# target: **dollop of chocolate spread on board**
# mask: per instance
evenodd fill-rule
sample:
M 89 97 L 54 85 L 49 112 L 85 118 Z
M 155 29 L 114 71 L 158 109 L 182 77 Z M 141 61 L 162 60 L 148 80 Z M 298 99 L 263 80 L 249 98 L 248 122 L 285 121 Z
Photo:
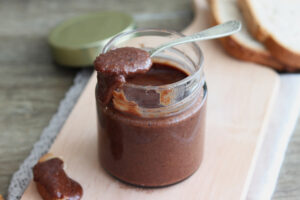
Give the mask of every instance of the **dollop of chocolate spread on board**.
M 63 161 L 58 158 L 52 158 L 52 159 L 42 162 L 37 163 L 33 168 L 34 180 L 37 184 L 37 187 L 44 200 L 61 199 L 78 200 L 82 198 L 83 190 L 80 184 L 68 177 L 63 168 Z
M 126 78 L 139 74 L 143 74 L 147 72 L 151 68 L 152 62 L 150 56 L 148 52 L 138 48 L 130 47 L 125 47 L 121 48 L 118 48 L 110 51 L 104 54 L 99 55 L 94 62 L 95 71 L 100 72 L 97 76 L 98 82 L 98 90 L 100 99 L 104 105 L 108 104 L 112 97 L 113 91 L 122 86 L 126 82 Z

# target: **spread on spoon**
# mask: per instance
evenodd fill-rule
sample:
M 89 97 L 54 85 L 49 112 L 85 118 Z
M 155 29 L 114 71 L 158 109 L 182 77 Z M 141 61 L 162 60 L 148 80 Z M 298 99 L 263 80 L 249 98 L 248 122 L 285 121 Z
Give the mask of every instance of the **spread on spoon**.
M 150 56 L 147 52 L 141 49 L 130 47 L 123 47 L 125 48 L 120 48 L 112 50 L 105 54 L 100 54 L 96 59 L 94 63 L 95 69 L 98 73 L 98 87 L 99 97 L 101 101 L 104 105 L 108 104 L 112 97 L 114 90 L 121 87 L 125 82 L 127 77 L 134 76 L 134 75 L 146 73 L 150 68 L 152 63 Z

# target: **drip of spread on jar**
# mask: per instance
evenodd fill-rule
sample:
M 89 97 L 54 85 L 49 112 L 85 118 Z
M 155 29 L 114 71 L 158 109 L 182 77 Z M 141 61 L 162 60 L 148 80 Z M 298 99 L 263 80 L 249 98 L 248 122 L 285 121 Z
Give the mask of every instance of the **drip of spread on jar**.
M 126 78 L 145 73 L 151 68 L 152 62 L 150 56 L 148 52 L 138 48 L 130 47 L 124 47 L 112 50 L 104 54 L 100 54 L 96 59 L 94 63 L 95 70 L 99 73 L 97 73 L 98 84 L 97 89 L 99 93 L 98 97 L 103 105 L 107 105 L 112 99 L 114 92 L 116 96 L 123 96 L 123 94 L 115 91 L 117 89 L 122 87 L 126 81 Z M 125 105 L 124 108 L 126 108 L 129 106 Z

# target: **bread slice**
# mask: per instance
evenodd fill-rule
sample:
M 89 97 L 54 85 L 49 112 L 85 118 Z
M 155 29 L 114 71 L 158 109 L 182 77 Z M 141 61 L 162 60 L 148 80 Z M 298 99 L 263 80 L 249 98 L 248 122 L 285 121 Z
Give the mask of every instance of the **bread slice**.
M 240 32 L 228 37 L 221 39 L 221 42 L 227 52 L 231 55 L 237 58 L 242 60 L 254 62 L 268 66 L 280 71 L 284 70 L 284 66 L 273 58 L 270 53 L 261 43 L 254 39 L 248 31 L 245 24 L 242 14 L 241 14 L 237 4 L 237 0 L 211 0 L 209 1 L 213 18 L 215 23 L 218 24 L 223 23 L 229 20 L 236 19 L 240 20 L 243 25 L 242 29 Z
M 300 11 L 300 0 L 290 0 L 286 1 L 280 0 L 238 0 L 239 5 L 242 10 L 248 27 L 252 35 L 257 39 L 262 42 L 265 46 L 275 58 L 286 65 L 299 70 L 300 68 Z

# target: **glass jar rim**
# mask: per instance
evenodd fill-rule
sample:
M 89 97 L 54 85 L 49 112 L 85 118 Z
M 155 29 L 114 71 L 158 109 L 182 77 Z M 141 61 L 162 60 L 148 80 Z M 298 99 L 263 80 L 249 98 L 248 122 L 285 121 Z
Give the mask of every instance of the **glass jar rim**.
M 192 62 L 194 65 L 199 66 L 193 73 L 189 75 L 185 78 L 179 81 L 169 84 L 162 85 L 156 86 L 148 86 L 138 85 L 130 83 L 125 83 L 126 86 L 132 88 L 140 89 L 155 90 L 159 90 L 169 88 L 173 88 L 186 83 L 190 81 L 201 74 L 202 74 L 203 70 L 203 54 L 201 48 L 194 42 L 189 43 L 194 46 L 193 47 L 193 48 L 197 55 L 199 55 L 199 59 L 197 63 L 196 64 L 193 60 Z M 179 36 L 184 37 L 185 35 L 176 31 L 166 29 L 146 28 L 139 28 L 141 29 L 137 29 L 125 32 L 118 34 L 108 41 L 105 45 L 102 50 L 102 53 L 105 53 L 110 50 L 110 46 L 120 39 L 129 35 L 132 34 L 147 32 L 155 32 L 168 33 L 170 34 Z

